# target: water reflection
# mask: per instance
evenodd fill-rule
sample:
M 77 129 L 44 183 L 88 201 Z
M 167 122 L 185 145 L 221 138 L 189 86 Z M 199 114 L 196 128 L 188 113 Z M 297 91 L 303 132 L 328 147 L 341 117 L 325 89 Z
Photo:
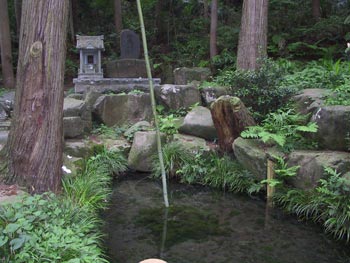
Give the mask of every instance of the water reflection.
M 133 263 L 138 262 L 145 258 L 158 257 L 170 263 L 212 263 L 216 262 L 263 263 L 314 263 L 343 263 L 350 262 L 347 248 L 327 238 L 318 227 L 298 222 L 295 218 L 290 218 L 277 210 L 265 207 L 265 203 L 260 201 L 198 187 L 171 184 L 169 192 L 171 207 L 165 211 L 162 201 L 161 185 L 157 183 L 144 178 L 135 178 L 118 182 L 115 187 L 111 206 L 104 216 L 107 222 L 106 227 L 107 238 L 106 242 L 112 262 L 119 263 Z

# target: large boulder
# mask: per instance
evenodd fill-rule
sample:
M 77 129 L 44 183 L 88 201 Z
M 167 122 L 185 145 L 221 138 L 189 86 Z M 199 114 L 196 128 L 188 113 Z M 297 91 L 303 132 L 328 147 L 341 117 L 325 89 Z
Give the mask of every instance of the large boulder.
M 322 149 L 334 150 L 341 151 L 345 151 L 349 150 L 350 146 L 349 140 L 350 124 L 350 106 L 325 106 L 318 109 L 313 115 L 311 119 L 318 124 L 318 130 L 314 137 Z
M 331 91 L 326 89 L 303 89 L 299 94 L 292 97 L 292 101 L 294 101 L 298 112 L 302 114 L 315 113 L 318 109 L 318 108 L 324 105 L 324 97 L 331 94 Z
M 305 189 L 310 189 L 315 188 L 317 184 L 320 179 L 325 177 L 324 171 L 324 167 L 330 167 L 337 170 L 337 172 L 344 173 L 350 170 L 350 154 L 345 152 L 325 151 L 295 151 L 288 155 L 288 166 L 292 166 L 299 165 L 300 167 L 295 178 L 292 178 L 291 181 L 292 185 L 298 188 Z
M 64 151 L 65 154 L 69 156 L 80 158 L 83 158 L 88 157 L 91 152 L 91 150 L 85 140 L 84 140 L 68 139 L 70 140 L 65 140 Z
M 208 80 L 211 75 L 211 72 L 209 68 L 199 68 L 201 67 L 189 68 L 184 67 L 180 68 L 175 68 L 174 73 L 175 84 L 180 85 L 187 85 L 187 84 L 192 82 L 193 81 L 203 81 Z
M 202 101 L 205 106 L 209 106 L 217 99 L 222 96 L 231 94 L 230 93 L 229 90 L 227 87 L 217 86 L 207 86 L 209 87 L 204 87 L 200 89 L 200 90 Z
M 82 117 L 77 116 L 75 117 L 65 117 L 63 118 L 64 138 L 73 138 L 80 137 L 87 134 L 91 131 L 91 125 L 92 127 L 91 121 L 86 121 L 81 118 Z
M 233 142 L 233 148 L 234 154 L 239 163 L 247 170 L 249 171 L 259 179 L 261 180 L 266 179 L 267 173 L 267 158 L 270 156 L 282 156 L 282 154 L 274 148 L 264 148 L 258 140 L 250 139 L 244 139 L 240 137 Z
M 154 131 L 140 131 L 135 133 L 133 142 L 128 158 L 128 165 L 131 169 L 142 172 L 152 172 L 152 165 L 153 159 L 157 151 L 156 132 Z M 165 135 L 162 134 L 162 141 L 165 142 Z
M 202 138 L 197 137 L 189 135 L 179 134 L 174 134 L 172 141 L 180 144 L 185 148 L 196 154 L 199 152 L 208 152 L 211 150 L 209 146 L 207 145 L 206 141 Z
M 79 137 L 84 135 L 90 132 L 92 128 L 92 124 L 91 111 L 87 107 L 86 102 L 72 98 L 65 98 L 64 101 L 63 112 L 63 116 L 64 138 L 70 138 Z
M 168 109 L 177 110 L 183 108 L 188 108 L 194 104 L 201 102 L 200 92 L 199 92 L 198 88 L 193 85 L 178 85 L 166 84 L 159 87 L 155 90 L 158 101 L 162 104 Z
M 152 114 L 151 102 L 149 93 L 144 93 L 142 94 L 129 94 L 107 95 L 102 96 L 97 99 L 94 105 L 94 115 L 101 121 L 108 126 L 112 126 L 117 125 L 119 126 L 133 124 L 143 120 L 152 120 Z
M 197 106 L 190 111 L 186 116 L 183 123 L 180 127 L 178 132 L 182 133 L 195 136 L 209 140 L 213 140 L 217 138 L 217 133 L 211 115 L 210 110 L 206 108 L 201 106 Z

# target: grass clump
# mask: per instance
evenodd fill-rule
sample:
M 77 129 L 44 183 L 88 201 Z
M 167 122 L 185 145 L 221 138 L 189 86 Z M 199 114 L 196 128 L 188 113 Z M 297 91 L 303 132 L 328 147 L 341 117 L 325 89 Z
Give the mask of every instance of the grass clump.
M 343 177 L 333 169 L 329 168 L 325 168 L 325 172 L 328 177 L 319 181 L 319 186 L 315 189 L 309 190 L 307 191 L 299 189 L 290 189 L 283 192 L 276 193 L 274 200 L 287 211 L 298 215 L 301 219 L 312 220 L 323 225 L 325 232 L 337 239 L 345 239 L 348 243 L 350 239 L 350 182 L 349 178 Z
M 24 197 L 21 202 L 0 206 L 0 261 L 6 263 L 15 263 L 63 262 L 100 263 L 109 262 L 104 258 L 101 244 L 99 229 L 101 222 L 97 214 L 98 210 L 106 207 L 106 200 L 110 192 L 109 187 L 111 180 L 111 174 L 125 171 L 126 161 L 119 153 L 109 151 L 105 149 L 95 156 L 88 159 L 79 173 L 75 175 L 68 175 L 63 180 L 63 194 L 58 196 L 52 193 Z
M 253 186 L 257 184 L 252 174 L 242 168 L 239 164 L 228 156 L 221 157 L 216 153 L 206 153 L 202 151 L 195 152 L 188 149 L 176 142 L 171 142 L 163 147 L 163 154 L 166 171 L 169 177 L 178 179 L 181 183 L 207 185 L 213 187 L 237 193 L 240 192 L 253 192 Z M 153 165 L 153 177 L 160 178 L 160 168 L 156 159 Z

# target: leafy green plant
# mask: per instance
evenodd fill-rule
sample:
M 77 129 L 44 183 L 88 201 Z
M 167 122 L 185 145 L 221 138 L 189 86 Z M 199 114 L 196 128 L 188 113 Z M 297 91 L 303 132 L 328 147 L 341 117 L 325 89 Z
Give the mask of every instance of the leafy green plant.
M 96 262 L 100 263 L 107 262 L 102 256 L 103 254 L 100 248 L 100 237 L 96 231 L 100 223 L 96 216 L 84 207 L 80 207 L 64 199 L 58 197 L 51 193 L 47 193 L 42 195 L 26 196 L 22 202 L 0 206 L 0 262 L 9 263 L 13 262 L 20 263 L 59 262 L 83 262 L 85 263 Z
M 220 85 L 225 86 L 230 88 L 232 95 L 239 97 L 247 107 L 251 107 L 258 119 L 270 112 L 276 110 L 282 106 L 287 102 L 291 95 L 295 93 L 296 89 L 291 86 L 281 85 L 284 75 L 286 75 L 286 70 L 278 64 L 269 59 L 265 59 L 260 62 L 261 66 L 259 70 L 255 71 L 227 70 L 223 71 L 216 77 L 215 81 Z
M 304 133 L 313 133 L 317 131 L 317 124 L 313 122 L 309 122 L 308 124 L 304 125 L 307 116 L 303 116 L 294 112 L 294 111 L 290 109 L 285 111 L 281 110 L 276 111 L 278 112 L 268 114 L 265 120 L 262 122 L 261 126 L 251 126 L 241 133 L 242 138 L 252 138 L 259 139 L 263 142 L 267 144 L 276 144 L 284 151 L 289 151 L 299 146 L 299 147 L 305 145 L 306 139 L 303 137 Z
M 319 186 L 315 189 L 306 191 L 299 189 L 294 189 L 283 192 L 277 193 L 275 197 L 278 204 L 279 204 L 290 213 L 295 213 L 301 218 L 315 221 L 323 224 L 325 232 L 330 234 L 338 239 L 345 239 L 347 242 L 350 241 L 350 215 L 349 211 L 350 203 L 350 179 L 342 176 L 333 169 L 326 167 L 325 171 L 327 178 L 319 180 Z
M 274 160 L 274 170 L 276 177 L 272 179 L 266 179 L 261 181 L 262 184 L 268 183 L 267 184 L 273 187 L 285 187 L 287 180 L 291 178 L 296 176 L 297 170 L 301 167 L 299 166 L 293 166 L 289 167 L 284 158 L 279 156 L 273 155 L 275 156 L 272 156 Z
M 168 135 L 171 135 L 176 134 L 179 127 L 178 123 L 177 122 L 179 119 L 174 116 L 176 115 L 172 114 L 167 115 L 159 116 L 159 127 L 160 131 Z

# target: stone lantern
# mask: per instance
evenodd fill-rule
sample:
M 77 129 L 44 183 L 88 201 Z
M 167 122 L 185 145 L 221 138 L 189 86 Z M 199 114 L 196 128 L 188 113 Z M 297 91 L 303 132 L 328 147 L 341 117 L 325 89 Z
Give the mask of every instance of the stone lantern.
M 101 50 L 104 50 L 104 41 L 103 43 L 104 36 L 81 36 L 77 35 L 77 48 L 80 53 L 80 65 L 78 75 L 78 79 L 91 79 L 95 80 L 99 79 L 103 79 L 103 71 L 101 67 Z

